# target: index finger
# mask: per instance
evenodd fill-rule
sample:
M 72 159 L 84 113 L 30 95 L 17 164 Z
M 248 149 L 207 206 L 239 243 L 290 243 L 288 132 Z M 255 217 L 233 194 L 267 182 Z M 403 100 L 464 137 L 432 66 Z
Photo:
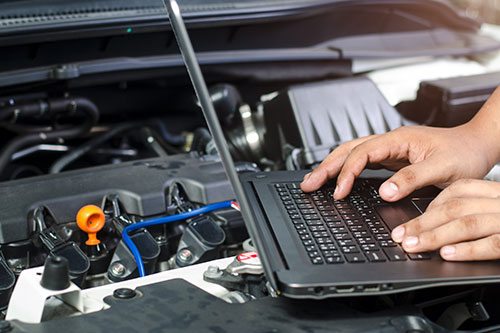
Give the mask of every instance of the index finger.
M 318 189 L 330 179 L 336 177 L 345 163 L 345 161 L 351 153 L 354 148 L 366 142 L 379 136 L 380 135 L 373 135 L 365 137 L 352 140 L 342 144 L 333 151 L 322 161 L 318 167 L 305 177 L 301 185 L 302 190 L 306 192 L 311 192 Z

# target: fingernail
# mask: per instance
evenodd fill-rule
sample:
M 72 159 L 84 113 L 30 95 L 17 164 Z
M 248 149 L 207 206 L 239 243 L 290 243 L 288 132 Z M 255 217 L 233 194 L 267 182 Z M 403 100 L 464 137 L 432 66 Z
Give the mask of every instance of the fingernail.
M 339 189 L 339 188 L 338 184 L 335 188 L 333 195 L 335 197 Z
M 399 242 L 401 242 L 403 239 L 405 232 L 405 228 L 401 226 L 398 226 L 393 230 L 391 235 L 394 241 Z
M 456 247 L 454 246 L 443 246 L 445 247 L 441 248 L 441 255 L 444 257 L 453 257 L 455 255 L 456 251 Z
M 395 184 L 391 182 L 386 182 L 382 184 L 379 190 L 379 193 L 383 199 L 391 199 L 395 197 L 397 195 L 398 191 L 398 186 Z
M 418 244 L 418 237 L 411 236 L 404 238 L 404 245 L 409 248 L 414 247 Z
M 307 180 L 308 180 L 312 173 L 313 172 L 310 172 L 306 174 L 303 179 L 302 184 L 307 182 Z

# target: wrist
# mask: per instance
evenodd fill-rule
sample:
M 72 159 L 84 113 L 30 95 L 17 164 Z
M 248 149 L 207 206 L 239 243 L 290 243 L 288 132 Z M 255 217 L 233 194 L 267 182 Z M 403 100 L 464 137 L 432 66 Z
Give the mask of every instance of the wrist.
M 500 125 L 493 120 L 489 122 L 479 121 L 474 117 L 471 121 L 456 128 L 460 133 L 460 137 L 464 139 L 464 144 L 470 145 L 471 151 L 481 152 L 480 153 L 484 158 L 488 171 L 496 164 L 500 161 Z

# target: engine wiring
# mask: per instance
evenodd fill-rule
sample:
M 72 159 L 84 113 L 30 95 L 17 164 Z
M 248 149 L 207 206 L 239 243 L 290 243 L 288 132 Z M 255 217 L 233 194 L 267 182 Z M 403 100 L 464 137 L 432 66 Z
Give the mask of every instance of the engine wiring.
M 138 268 L 139 276 L 142 277 L 146 276 L 142 258 L 137 247 L 132 240 L 129 235 L 130 232 L 143 228 L 156 225 L 174 222 L 190 218 L 216 210 L 227 208 L 232 208 L 239 211 L 239 205 L 234 201 L 226 201 L 222 202 L 211 204 L 186 212 L 174 215 L 156 218 L 147 220 L 130 225 L 124 228 L 122 232 L 122 238 L 134 256 Z

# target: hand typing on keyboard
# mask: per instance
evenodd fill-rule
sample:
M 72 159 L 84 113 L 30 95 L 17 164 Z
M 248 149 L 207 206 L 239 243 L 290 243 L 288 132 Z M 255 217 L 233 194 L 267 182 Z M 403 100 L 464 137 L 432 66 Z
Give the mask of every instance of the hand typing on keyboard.
M 393 230 L 392 237 L 396 242 L 402 242 L 404 249 L 410 252 L 416 252 L 439 249 L 442 257 L 448 260 L 469 260 L 500 259 L 500 184 L 476 180 L 456 181 L 462 179 L 483 178 L 487 173 L 500 159 L 500 88 L 498 88 L 472 120 L 463 125 L 453 128 L 403 127 L 387 133 L 361 138 L 342 144 L 329 155 L 314 171 L 305 176 L 301 188 L 308 193 L 321 187 L 328 179 L 337 177 L 334 199 L 344 199 L 352 189 L 355 178 L 359 176 L 364 168 L 385 168 L 397 172 L 380 186 L 379 195 L 386 201 L 397 201 L 414 191 L 427 185 L 434 185 L 445 187 L 453 183 L 441 195 L 436 198 L 423 215 Z
M 397 172 L 380 187 L 379 191 L 382 198 L 387 201 L 396 201 L 406 196 L 415 190 L 428 185 L 439 185 L 443 188 L 459 178 L 483 178 L 496 161 L 492 158 L 484 158 L 488 155 L 481 136 L 467 125 L 455 128 L 403 127 L 385 134 L 360 138 L 343 144 L 336 149 L 313 171 L 305 177 L 301 187 L 305 192 L 313 191 L 321 187 L 328 179 L 337 177 L 337 186 L 334 196 L 335 200 L 345 198 L 351 191 L 355 178 L 359 176 L 364 168 L 385 168 Z

